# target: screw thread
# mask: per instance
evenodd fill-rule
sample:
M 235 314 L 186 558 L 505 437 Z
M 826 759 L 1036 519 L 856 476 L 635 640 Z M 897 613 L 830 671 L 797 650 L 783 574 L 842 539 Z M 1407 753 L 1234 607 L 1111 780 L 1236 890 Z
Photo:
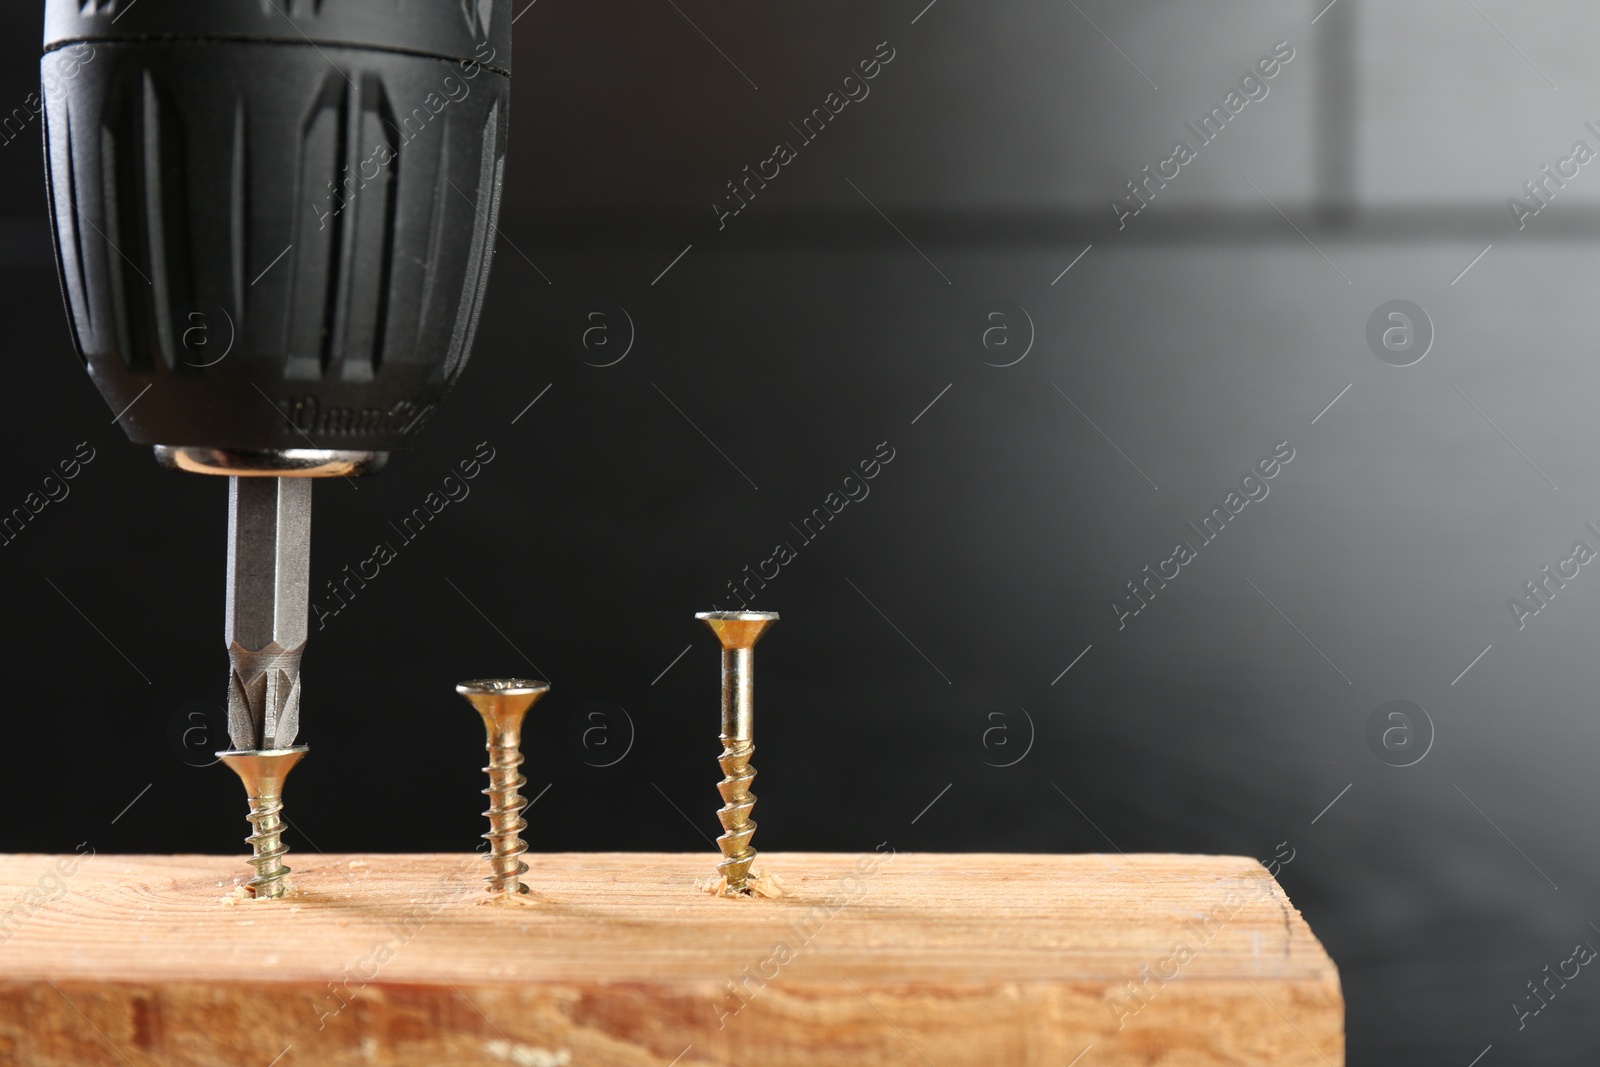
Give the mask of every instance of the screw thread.
M 490 862 L 493 874 L 485 879 L 491 892 L 528 893 L 528 887 L 519 877 L 530 869 L 520 858 L 527 850 L 527 844 L 519 835 L 528 826 L 521 814 L 528 804 L 518 791 L 527 781 L 518 769 L 524 760 L 519 744 L 490 742 L 487 746 L 491 761 L 485 769 L 491 784 L 482 792 L 490 798 L 491 807 L 484 814 L 490 819 L 491 831 L 481 836 L 491 843 Z
M 730 891 L 747 892 L 749 870 L 758 853 L 748 845 L 757 825 L 750 817 L 756 798 L 749 788 L 756 773 L 750 762 L 754 747 L 753 742 L 731 738 L 724 734 L 721 739 L 724 746 L 719 762 L 725 776 L 717 786 L 725 804 L 717 813 L 725 832 L 716 840 L 725 858 L 717 865 Z
M 283 896 L 287 889 L 286 877 L 292 869 L 282 862 L 288 850 L 282 839 L 283 824 L 280 815 L 283 808 L 281 797 L 277 795 L 250 796 L 250 811 L 247 817 L 254 831 L 245 839 L 252 846 L 253 854 L 248 862 L 256 869 L 256 876 L 247 886 L 256 898 L 277 898 Z

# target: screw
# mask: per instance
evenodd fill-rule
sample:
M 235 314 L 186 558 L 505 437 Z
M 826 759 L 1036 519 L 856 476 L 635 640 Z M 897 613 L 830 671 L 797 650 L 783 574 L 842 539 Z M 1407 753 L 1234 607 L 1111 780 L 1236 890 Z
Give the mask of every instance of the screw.
M 697 613 L 696 618 L 705 622 L 722 644 L 721 739 L 724 749 L 718 761 L 725 775 L 717 787 L 725 803 L 717 813 L 725 832 L 716 840 L 724 857 L 717 867 L 726 880 L 726 892 L 749 893 L 748 874 L 757 853 L 748 845 L 757 825 L 749 816 L 756 798 L 748 789 L 756 773 L 749 763 L 753 752 L 754 646 L 771 624 L 779 619 L 778 613 L 749 611 L 716 611 Z
M 254 830 L 246 839 L 253 849 L 251 862 L 257 876 L 247 885 L 253 896 L 259 899 L 279 898 L 287 891 L 286 876 L 291 872 L 282 859 L 288 850 L 282 839 L 282 792 L 285 778 L 308 750 L 307 745 L 273 750 L 243 750 L 218 752 L 217 756 L 239 776 L 245 787 L 250 803 L 249 821 Z
M 545 681 L 514 679 L 479 679 L 462 683 L 455 688 L 481 714 L 487 734 L 489 788 L 483 790 L 492 805 L 484 814 L 490 819 L 491 831 L 482 836 L 491 843 L 490 862 L 494 873 L 486 879 L 488 892 L 528 893 L 528 886 L 519 879 L 529 868 L 520 858 L 528 847 L 518 834 L 528 825 L 521 815 L 527 803 L 518 791 L 527 781 L 518 770 L 524 758 L 520 750 L 521 725 L 526 711 L 550 689 Z

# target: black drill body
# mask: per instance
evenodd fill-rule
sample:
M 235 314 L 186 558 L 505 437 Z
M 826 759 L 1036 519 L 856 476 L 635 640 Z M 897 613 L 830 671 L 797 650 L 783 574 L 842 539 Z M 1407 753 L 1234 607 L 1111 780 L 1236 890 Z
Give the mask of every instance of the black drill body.
M 58 260 L 73 338 L 95 382 L 134 442 L 248 454 L 313 449 L 384 453 L 407 445 L 450 389 L 468 356 L 490 263 L 508 133 L 511 9 L 499 0 L 48 0 L 43 61 L 47 173 Z

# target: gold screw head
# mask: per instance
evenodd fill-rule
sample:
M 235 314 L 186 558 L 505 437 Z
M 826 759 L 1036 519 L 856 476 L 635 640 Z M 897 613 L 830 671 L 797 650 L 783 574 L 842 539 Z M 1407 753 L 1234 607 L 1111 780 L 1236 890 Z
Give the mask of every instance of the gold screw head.
M 308 746 L 296 746 L 287 749 L 248 751 L 224 751 L 216 754 L 223 763 L 235 771 L 243 783 L 250 798 L 281 798 L 286 777 L 308 751 Z
M 470 702 L 479 713 L 491 737 L 519 734 L 524 717 L 529 708 L 550 690 L 545 681 L 516 678 L 500 679 L 481 679 L 466 681 L 457 685 L 456 691 Z
M 747 611 L 713 611 L 697 613 L 695 617 L 705 622 L 718 639 L 724 649 L 731 650 L 753 648 L 773 622 L 779 621 L 779 614 L 775 612 Z

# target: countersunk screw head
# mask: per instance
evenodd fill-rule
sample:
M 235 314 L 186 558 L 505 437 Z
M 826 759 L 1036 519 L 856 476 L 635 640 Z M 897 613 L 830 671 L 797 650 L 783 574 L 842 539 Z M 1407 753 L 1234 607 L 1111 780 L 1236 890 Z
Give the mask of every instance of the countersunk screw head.
M 308 746 L 296 746 L 290 748 L 274 750 L 233 750 L 216 753 L 217 757 L 237 773 L 251 797 L 275 798 L 281 797 L 284 782 L 288 774 L 308 751 Z
M 695 617 L 705 622 L 716 636 L 724 649 L 753 648 L 770 625 L 779 620 L 779 614 L 775 612 L 749 611 L 712 611 L 697 613 Z
M 457 685 L 456 691 L 468 700 L 479 713 L 491 736 L 503 736 L 507 734 L 519 734 L 526 711 L 549 690 L 549 685 L 545 681 L 516 678 L 500 679 L 481 679 L 466 681 Z

